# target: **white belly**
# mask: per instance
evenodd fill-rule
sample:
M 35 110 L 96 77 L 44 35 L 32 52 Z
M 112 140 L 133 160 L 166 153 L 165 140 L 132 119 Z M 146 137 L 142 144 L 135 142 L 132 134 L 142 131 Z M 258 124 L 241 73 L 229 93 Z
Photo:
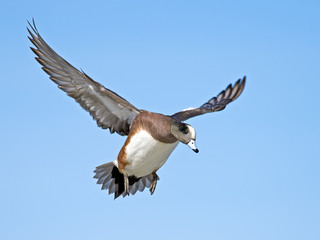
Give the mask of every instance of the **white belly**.
M 146 131 L 142 130 L 137 133 L 132 137 L 130 143 L 126 146 L 126 152 L 128 165 L 126 165 L 124 169 L 129 176 L 134 175 L 137 177 L 145 176 L 157 170 L 165 163 L 172 152 L 175 149 L 179 142 L 178 141 L 171 144 L 162 143 L 156 140 Z

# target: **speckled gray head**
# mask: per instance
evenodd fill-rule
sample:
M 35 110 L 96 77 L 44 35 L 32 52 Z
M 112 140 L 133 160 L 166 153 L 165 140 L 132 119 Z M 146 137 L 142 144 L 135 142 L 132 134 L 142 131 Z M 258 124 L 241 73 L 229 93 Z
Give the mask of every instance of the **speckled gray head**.
M 179 122 L 174 122 L 171 127 L 171 133 L 181 142 L 189 146 L 194 152 L 198 153 L 199 151 L 196 146 L 195 142 L 196 138 L 196 133 L 194 128 L 190 125 L 185 123 Z

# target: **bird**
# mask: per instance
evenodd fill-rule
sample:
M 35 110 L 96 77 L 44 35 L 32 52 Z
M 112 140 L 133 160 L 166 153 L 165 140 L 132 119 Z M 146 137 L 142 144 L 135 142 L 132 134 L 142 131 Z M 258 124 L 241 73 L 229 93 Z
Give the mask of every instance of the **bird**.
M 195 153 L 199 152 L 195 142 L 196 138 L 196 130 L 189 124 L 184 122 L 189 119 L 204 114 L 223 110 L 227 105 L 239 97 L 245 86 L 246 76 L 236 81 L 233 85 L 229 84 L 226 89 L 220 92 L 217 96 L 213 97 L 199 107 L 186 109 L 171 115 L 166 115 L 137 108 L 119 95 L 90 78 L 86 73 L 74 67 L 54 51 L 41 37 L 33 19 L 32 24 L 28 21 L 29 26 L 27 30 L 29 34 L 28 38 L 34 46 L 30 47 L 36 56 L 35 58 L 42 66 L 43 71 L 47 73 L 52 81 L 63 91 L 78 102 L 83 109 L 89 112 L 100 128 L 109 129 L 110 133 L 115 133 L 127 137 L 115 161 L 109 162 L 96 167 L 94 177 L 101 186 L 101 190 L 107 190 L 109 194 L 114 194 L 114 200 L 122 195 L 124 197 L 134 194 L 138 191 L 142 192 L 146 187 L 153 195 L 159 178 L 157 172 L 164 164 L 180 142 L 190 147 Z

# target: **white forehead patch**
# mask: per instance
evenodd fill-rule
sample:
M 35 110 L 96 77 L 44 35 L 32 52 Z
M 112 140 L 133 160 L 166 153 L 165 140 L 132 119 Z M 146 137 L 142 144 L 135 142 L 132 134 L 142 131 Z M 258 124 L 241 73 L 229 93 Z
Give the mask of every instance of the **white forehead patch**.
M 191 134 L 191 138 L 194 139 L 196 138 L 196 134 L 195 130 L 192 126 L 188 125 L 187 124 L 190 134 Z

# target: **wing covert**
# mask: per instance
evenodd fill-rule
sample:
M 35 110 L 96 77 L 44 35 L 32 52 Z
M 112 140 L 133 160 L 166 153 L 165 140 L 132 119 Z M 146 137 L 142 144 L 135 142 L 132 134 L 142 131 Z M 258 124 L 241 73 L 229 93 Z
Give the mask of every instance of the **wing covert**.
M 33 19 L 33 25 L 29 23 L 31 30 L 27 28 L 30 35 L 28 37 L 36 48 L 31 47 L 31 50 L 37 55 L 36 60 L 43 66 L 42 69 L 49 75 L 51 80 L 57 84 L 59 88 L 65 92 L 71 97 L 75 99 L 96 121 L 98 126 L 104 129 L 109 129 L 111 133 L 116 132 L 121 135 L 128 135 L 133 119 L 140 114 L 140 110 L 139 110 L 124 99 L 112 91 L 106 88 L 99 83 L 93 80 L 83 72 L 75 68 L 55 52 L 42 38 L 39 33 Z
M 245 87 L 246 77 L 244 76 L 242 80 L 240 78 L 232 87 L 232 84 L 229 84 L 227 88 L 218 94 L 218 96 L 212 98 L 207 102 L 198 108 L 194 108 L 181 111 L 176 113 L 172 115 L 172 117 L 180 121 L 184 121 L 190 118 L 207 113 L 224 110 L 223 109 L 227 106 L 226 105 L 235 100 L 239 97 Z

